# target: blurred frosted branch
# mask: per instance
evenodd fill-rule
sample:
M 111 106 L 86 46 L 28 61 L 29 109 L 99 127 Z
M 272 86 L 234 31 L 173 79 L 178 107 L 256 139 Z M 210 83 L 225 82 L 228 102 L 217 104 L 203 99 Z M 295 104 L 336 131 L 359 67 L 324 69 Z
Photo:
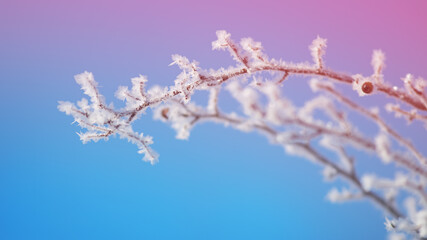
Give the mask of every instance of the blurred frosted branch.
M 212 44 L 213 50 L 228 50 L 237 64 L 226 69 L 222 68 L 216 70 L 200 68 L 198 63 L 179 55 L 173 55 L 171 65 L 177 65 L 181 70 L 173 86 L 165 87 L 155 86 L 147 90 L 145 86 L 147 80 L 143 75 L 132 79 L 132 87 L 119 87 L 115 95 L 119 99 L 125 101 L 125 106 L 117 110 L 112 104 L 106 104 L 91 73 L 85 72 L 76 76 L 76 80 L 90 100 L 84 98 L 76 104 L 68 102 L 59 102 L 59 110 L 73 116 L 76 123 L 88 131 L 78 134 L 83 142 L 105 140 L 114 135 L 127 139 L 138 146 L 140 154 L 144 154 L 144 160 L 155 164 L 159 156 L 149 147 L 153 142 L 151 137 L 136 132 L 131 128 L 134 121 L 149 108 L 154 109 L 154 118 L 170 124 L 176 130 L 178 139 L 187 139 L 195 125 L 207 121 L 217 122 L 244 131 L 257 131 L 264 135 L 274 144 L 281 146 L 288 154 L 300 156 L 324 168 L 323 173 L 325 180 L 330 181 L 340 178 L 348 182 L 350 187 L 340 190 L 333 188 L 326 196 L 331 202 L 343 202 L 358 199 L 367 199 L 384 210 L 386 217 L 386 228 L 392 232 L 389 239 L 399 239 L 411 235 L 417 238 L 427 237 L 427 159 L 416 146 L 397 131 L 380 115 L 378 109 L 369 109 L 343 94 L 336 84 L 348 84 L 362 97 L 380 93 L 391 98 L 395 101 L 384 106 L 388 112 L 394 112 L 396 117 L 405 117 L 410 122 L 417 120 L 427 123 L 427 96 L 425 92 L 427 82 L 421 78 L 414 78 L 410 73 L 403 78 L 403 88 L 388 85 L 384 80 L 385 56 L 381 50 L 374 50 L 372 57 L 373 74 L 366 76 L 359 74 L 350 75 L 333 70 L 327 67 L 324 60 L 327 45 L 326 39 L 317 37 L 309 47 L 314 63 L 292 63 L 269 58 L 264 52 L 261 44 L 249 38 L 243 38 L 239 44 L 233 41 L 230 34 L 224 31 L 217 31 L 217 39 Z M 320 92 L 302 106 L 297 106 L 282 95 L 281 87 L 291 76 L 299 75 L 312 78 L 309 84 L 313 92 Z M 375 156 L 385 165 L 393 164 L 396 172 L 394 180 L 373 171 L 361 173 L 356 169 L 357 160 L 364 154 L 354 157 L 349 154 L 350 149 Z M 354 125 L 345 110 L 351 110 L 378 125 L 378 134 L 373 136 L 357 129 L 358 124 Z M 222 111 L 218 102 L 224 89 L 241 105 L 242 113 L 227 113 Z M 192 93 L 199 90 L 206 90 L 210 93 L 207 106 L 199 106 L 191 100 Z M 324 151 L 334 153 L 334 157 L 326 157 Z M 398 195 L 406 199 L 403 203 L 398 201 Z M 277 77 L 265 77 L 266 71 Z M 317 112 L 323 113 L 323 117 L 318 117 Z

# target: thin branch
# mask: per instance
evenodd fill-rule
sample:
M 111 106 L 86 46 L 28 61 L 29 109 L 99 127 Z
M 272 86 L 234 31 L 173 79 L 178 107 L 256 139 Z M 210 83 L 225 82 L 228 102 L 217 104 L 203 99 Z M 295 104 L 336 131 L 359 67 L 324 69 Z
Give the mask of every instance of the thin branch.
M 318 87 L 328 92 L 341 102 L 344 103 L 351 108 L 377 123 L 382 129 L 395 138 L 397 142 L 409 149 L 412 154 L 417 158 L 420 163 L 426 166 L 427 164 L 427 160 L 415 147 L 410 141 L 404 138 L 391 127 L 382 119 L 378 115 L 373 113 L 365 108 L 362 107 L 343 95 L 338 92 L 334 89 L 327 85 L 318 84 Z

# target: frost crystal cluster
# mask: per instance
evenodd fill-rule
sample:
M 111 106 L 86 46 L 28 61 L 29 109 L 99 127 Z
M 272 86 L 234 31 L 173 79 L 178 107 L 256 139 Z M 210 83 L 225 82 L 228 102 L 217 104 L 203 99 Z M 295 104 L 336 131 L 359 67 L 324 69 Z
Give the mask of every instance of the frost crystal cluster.
M 427 96 L 425 92 L 427 81 L 409 74 L 402 79 L 403 87 L 391 86 L 384 81 L 383 75 L 385 56 L 381 50 L 374 50 L 372 57 L 373 74 L 366 76 L 359 74 L 349 75 L 332 70 L 325 65 L 326 39 L 317 37 L 309 47 L 313 63 L 293 63 L 272 59 L 265 55 L 261 43 L 245 37 L 238 45 L 226 31 L 217 31 L 217 39 L 212 44 L 213 50 L 228 50 L 236 62 L 235 66 L 216 70 L 199 68 L 198 63 L 179 55 L 172 55 L 172 65 L 176 65 L 182 70 L 172 86 L 145 88 L 147 80 L 143 75 L 132 79 L 132 87 L 119 87 L 115 95 L 119 99 L 125 101 L 125 107 L 116 110 L 112 104 L 107 104 L 98 89 L 92 73 L 85 72 L 74 77 L 87 96 L 75 104 L 68 102 L 59 102 L 59 110 L 73 116 L 75 121 L 86 131 L 78 134 L 83 142 L 96 141 L 118 135 L 137 145 L 139 152 L 144 155 L 143 160 L 155 163 L 159 156 L 149 147 L 153 142 L 151 137 L 135 132 L 132 127 L 133 122 L 148 108 L 153 109 L 155 118 L 171 125 L 176 130 L 178 139 L 187 139 L 195 125 L 204 121 L 214 121 L 244 131 L 257 131 L 266 136 L 272 143 L 283 147 L 288 154 L 300 156 L 322 166 L 325 180 L 332 181 L 338 178 L 348 181 L 348 188 L 333 188 L 326 196 L 332 202 L 343 202 L 355 199 L 367 199 L 384 210 L 386 218 L 385 226 L 390 232 L 390 239 L 427 238 L 427 159 L 409 140 L 403 137 L 380 116 L 379 109 L 369 109 L 349 98 L 338 89 L 337 85 L 349 85 L 361 96 L 380 94 L 390 97 L 394 102 L 384 105 L 385 109 L 396 117 L 406 118 L 408 122 L 419 121 L 427 125 Z M 302 106 L 297 106 L 283 95 L 282 88 L 290 77 L 297 75 L 310 77 L 309 84 L 315 96 Z M 349 153 L 354 150 L 374 155 L 385 165 L 392 165 L 396 175 L 388 177 L 372 172 L 361 173 L 356 168 L 357 158 Z M 241 114 L 223 112 L 218 104 L 218 95 L 225 90 L 241 105 Z M 375 135 L 360 132 L 348 117 L 349 112 L 361 115 L 378 126 Z M 208 106 L 200 106 L 191 101 L 192 93 L 206 89 L 209 93 Z M 334 154 L 325 155 L 326 150 Z

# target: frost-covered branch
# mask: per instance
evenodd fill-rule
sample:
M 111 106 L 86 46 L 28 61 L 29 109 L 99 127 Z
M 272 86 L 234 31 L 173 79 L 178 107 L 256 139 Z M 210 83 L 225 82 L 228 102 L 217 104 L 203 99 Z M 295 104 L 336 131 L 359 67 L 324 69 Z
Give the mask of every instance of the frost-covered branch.
M 399 143 L 407 148 L 418 160 L 423 166 L 427 165 L 427 160 L 413 145 L 409 140 L 405 139 L 390 126 L 378 115 L 377 110 L 371 111 L 359 105 L 343 95 L 334 89 L 330 83 L 324 84 L 318 81 L 314 80 L 312 84 L 317 89 L 321 89 L 326 91 L 333 95 L 339 102 L 344 103 L 351 108 L 356 111 L 370 119 L 376 123 L 377 123 L 381 130 L 394 137 Z
M 322 166 L 325 180 L 332 181 L 339 179 L 346 181 L 350 186 L 341 190 L 333 187 L 326 197 L 334 203 L 360 199 L 367 199 L 384 210 L 387 217 L 386 226 L 390 231 L 400 232 L 398 236 L 412 235 L 419 238 L 427 237 L 427 160 L 422 151 L 393 128 L 380 114 L 378 109 L 369 110 L 344 94 L 340 88 L 348 84 L 363 98 L 377 93 L 390 97 L 395 103 L 385 105 L 387 111 L 394 112 L 397 117 L 403 116 L 410 121 L 417 120 L 427 123 L 427 96 L 425 92 L 427 82 L 421 78 L 415 78 L 409 74 L 403 78 L 403 87 L 389 86 L 384 79 L 385 55 L 381 50 L 374 50 L 372 57 L 373 74 L 367 76 L 356 74 L 350 75 L 328 68 L 324 60 L 326 52 L 326 39 L 317 37 L 309 47 L 313 62 L 294 63 L 271 59 L 263 52 L 262 44 L 249 38 L 244 38 L 238 43 L 232 40 L 230 34 L 224 31 L 217 31 L 217 39 L 212 44 L 213 50 L 228 50 L 237 65 L 224 69 L 201 69 L 197 61 L 191 61 L 181 55 L 173 55 L 171 65 L 177 65 L 181 70 L 171 87 L 156 86 L 146 89 L 147 79 L 143 76 L 130 79 L 133 87 L 119 87 L 115 96 L 126 104 L 118 109 L 111 104 L 106 104 L 91 73 L 85 72 L 74 77 L 90 100 L 84 98 L 76 104 L 69 102 L 59 102 L 58 109 L 74 117 L 75 122 L 88 131 L 78 134 L 83 142 L 105 140 L 114 135 L 127 139 L 138 146 L 140 153 L 144 154 L 144 160 L 155 164 L 159 156 L 149 147 L 153 142 L 151 137 L 135 132 L 132 128 L 133 123 L 149 108 L 154 109 L 154 118 L 170 124 L 176 131 L 178 139 L 188 139 L 191 131 L 197 124 L 212 121 L 244 131 L 256 131 L 266 136 L 271 143 L 283 147 L 287 154 L 300 156 Z M 315 94 L 301 106 L 296 105 L 282 94 L 282 88 L 294 75 L 312 78 L 309 84 Z M 369 172 L 360 172 L 356 163 L 367 155 L 373 155 L 384 164 L 393 166 L 396 171 L 396 179 L 390 179 L 373 169 Z M 348 109 L 374 122 L 378 127 L 378 133 L 373 135 L 364 131 L 348 117 Z M 234 112 L 226 113 L 221 110 L 221 94 L 230 94 L 241 107 Z M 208 91 L 208 106 L 200 106 L 191 100 L 193 93 L 200 90 Z M 350 155 L 350 151 L 359 151 L 358 157 Z M 330 158 L 325 152 L 335 153 Z

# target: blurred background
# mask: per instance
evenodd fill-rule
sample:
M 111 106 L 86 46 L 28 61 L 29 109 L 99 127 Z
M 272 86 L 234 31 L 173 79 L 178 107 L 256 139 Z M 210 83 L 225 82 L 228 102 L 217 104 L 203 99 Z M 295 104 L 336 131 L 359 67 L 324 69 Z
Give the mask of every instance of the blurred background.
M 57 110 L 57 100 L 78 101 L 84 95 L 72 77 L 86 70 L 92 72 L 108 102 L 114 101 L 114 93 L 119 85 L 130 85 L 130 78 L 142 74 L 148 77 L 150 85 L 171 86 L 179 70 L 176 66 L 168 67 L 171 54 L 180 54 L 199 61 L 202 68 L 219 68 L 234 64 L 227 52 L 211 51 L 211 42 L 216 39 L 215 30 L 228 30 L 236 41 L 243 37 L 250 37 L 262 42 L 266 53 L 272 57 L 294 62 L 311 61 L 308 45 L 319 35 L 329 40 L 325 59 L 328 67 L 345 72 L 369 75 L 373 72 L 370 63 L 373 49 L 381 49 L 387 54 L 385 79 L 392 84 L 402 86 L 400 79 L 407 73 L 427 77 L 426 58 L 427 54 L 426 1 L 222 1 L 46 1 L 1 0 L 0 5 L 0 223 L 0 239 L 385 239 L 386 233 L 383 213 L 369 202 L 363 201 L 341 204 L 331 204 L 324 198 L 331 187 L 344 185 L 323 182 L 320 168 L 303 159 L 289 156 L 279 147 L 270 145 L 264 137 L 255 133 L 242 133 L 233 129 L 209 123 L 195 127 L 188 141 L 176 140 L 174 131 L 163 123 L 152 120 L 151 110 L 133 127 L 154 137 L 153 148 L 160 153 L 160 162 L 154 166 L 141 161 L 136 146 L 117 138 L 83 145 L 76 134 L 81 129 L 76 125 L 70 125 L 73 119 Z M 425 132 L 420 124 L 407 125 L 403 119 L 395 120 L 381 108 L 382 113 L 406 137 L 411 138 L 417 147 L 425 153 Z M 298 105 L 312 95 L 305 78 L 295 78 L 284 84 L 284 93 Z M 372 156 L 358 155 L 360 168 L 379 172 L 383 165 Z M 389 100 L 381 95 L 359 99 L 365 106 L 380 106 Z M 225 96 L 219 103 L 225 109 L 233 109 L 238 105 Z M 378 133 L 374 127 L 360 120 L 359 128 Z M 358 97 L 346 86 L 349 96 Z

